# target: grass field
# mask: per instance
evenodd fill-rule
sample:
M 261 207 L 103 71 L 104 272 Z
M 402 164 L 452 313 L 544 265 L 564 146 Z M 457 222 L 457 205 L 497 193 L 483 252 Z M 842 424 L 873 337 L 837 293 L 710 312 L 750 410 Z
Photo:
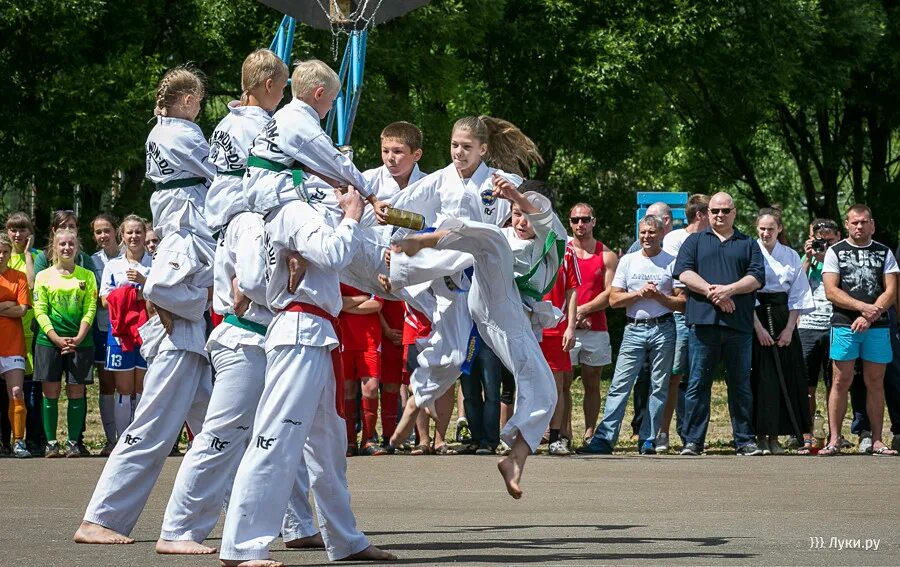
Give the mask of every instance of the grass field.
M 732 434 L 727 402 L 727 392 L 725 382 L 717 379 L 713 384 L 711 403 L 711 413 L 707 438 L 708 447 L 713 450 L 728 450 L 731 446 Z M 88 423 L 85 438 L 86 445 L 92 449 L 98 450 L 103 447 L 105 440 L 99 417 L 97 398 L 97 384 L 88 387 Z M 581 381 L 576 379 L 573 385 L 573 436 L 577 446 L 584 433 L 584 420 L 582 407 L 583 390 Z M 631 436 L 630 422 L 633 416 L 632 403 L 629 401 L 617 449 L 637 451 L 637 440 Z M 61 398 L 59 414 L 59 439 L 65 439 L 65 412 L 66 402 Z M 604 403 L 613 368 L 606 367 L 601 385 L 601 393 Z M 825 415 L 824 406 L 825 389 L 821 382 L 817 394 L 817 407 Z M 843 427 L 844 434 L 855 444 L 856 439 L 848 433 L 851 416 L 848 409 L 848 414 Z M 884 440 L 890 444 L 889 421 L 885 412 Z M 680 441 L 675 434 L 674 417 L 673 419 L 671 441 L 673 447 L 680 447 Z M 449 436 L 451 440 L 455 432 L 456 412 L 454 408 L 454 415 L 449 428 Z

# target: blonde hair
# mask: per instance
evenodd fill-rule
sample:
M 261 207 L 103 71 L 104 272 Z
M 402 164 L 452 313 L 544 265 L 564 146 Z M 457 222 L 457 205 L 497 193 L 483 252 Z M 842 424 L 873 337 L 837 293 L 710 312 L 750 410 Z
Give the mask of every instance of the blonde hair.
M 11 252 L 15 250 L 14 249 L 10 237 L 5 233 L 0 232 L 0 246 L 5 246 L 9 248 Z
M 292 95 L 297 99 L 310 95 L 317 87 L 323 87 L 330 93 L 339 91 L 341 85 L 339 75 L 329 66 L 320 60 L 314 59 L 302 61 L 296 65 L 291 78 Z
M 272 51 L 268 49 L 259 49 L 246 56 L 241 69 L 241 81 L 242 93 L 240 99 L 241 105 L 247 105 L 251 91 L 264 84 L 269 79 L 276 81 L 282 78 L 286 79 L 289 73 L 287 65 Z
M 202 72 L 190 65 L 186 64 L 167 71 L 159 83 L 157 90 L 154 114 L 158 116 L 167 116 L 171 108 L 178 104 L 181 97 L 190 94 L 201 98 L 205 96 L 206 91 Z
M 399 121 L 390 124 L 383 129 L 380 136 L 382 142 L 389 140 L 397 141 L 409 147 L 413 152 L 422 148 L 423 138 L 422 132 L 418 127 L 411 123 L 403 121 Z
M 73 258 L 77 263 L 77 255 L 82 249 L 80 240 L 76 231 L 62 226 L 54 231 L 47 250 L 48 263 L 55 264 L 58 258 L 56 256 L 56 247 L 59 237 L 63 235 L 71 235 L 75 241 L 75 257 Z
M 487 145 L 487 151 L 485 155 L 485 161 L 491 165 L 507 172 L 514 173 L 527 177 L 531 167 L 543 164 L 543 160 L 535 143 L 516 126 L 505 120 L 484 115 L 463 117 L 455 122 L 452 132 L 461 131 L 467 131 L 481 143 Z
M 117 234 L 118 237 L 120 250 L 124 251 L 126 247 L 125 241 L 125 225 L 128 223 L 139 223 L 145 236 L 147 231 L 147 221 L 141 217 L 135 214 L 128 214 L 121 222 L 118 227 Z

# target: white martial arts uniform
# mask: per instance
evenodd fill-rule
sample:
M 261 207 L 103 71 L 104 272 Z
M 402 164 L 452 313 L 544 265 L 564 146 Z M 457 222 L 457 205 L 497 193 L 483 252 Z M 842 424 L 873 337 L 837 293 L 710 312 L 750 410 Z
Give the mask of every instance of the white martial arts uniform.
M 366 549 L 369 544 L 366 536 L 357 530 L 347 489 L 345 446 L 346 441 L 345 424 L 336 411 L 335 380 L 330 351 L 339 345 L 335 330 L 327 319 L 307 313 L 280 311 L 270 325 L 265 342 L 267 357 L 266 381 L 253 428 L 252 441 L 238 469 L 225 522 L 220 557 L 231 561 L 269 558 L 268 546 L 278 534 L 302 451 L 305 457 L 318 512 L 319 524 L 329 559 L 337 560 Z M 307 202 L 295 199 L 276 211 L 267 222 L 268 254 L 271 276 L 266 294 L 272 310 L 284 310 L 296 302 L 314 305 L 336 318 L 342 307 L 338 274 L 351 260 L 360 244 L 358 222 L 346 218 L 333 230 Z M 294 294 L 287 292 L 288 275 L 284 255 L 291 250 L 299 252 L 309 262 L 305 273 Z
M 100 477 L 84 519 L 123 534 L 131 533 L 185 420 L 194 432 L 200 432 L 211 390 L 211 372 L 205 349 L 205 312 L 208 306 L 208 288 L 212 287 L 214 244 L 202 213 L 206 188 L 213 170 L 206 160 L 208 148 L 197 125 L 184 120 L 160 117 L 147 140 L 147 175 L 158 187 L 151 197 L 154 225 L 162 236 L 144 290 L 144 298 L 174 314 L 172 335 L 168 335 L 156 315 L 139 329 L 143 342 L 141 353 L 150 365 L 144 381 L 144 393 L 131 424 L 121 436 Z M 166 188 L 166 182 L 181 180 L 185 187 Z
M 473 325 L 466 302 L 467 279 L 458 272 L 471 266 L 473 260 L 470 254 L 426 249 L 411 257 L 404 254 L 392 254 L 390 270 L 391 285 L 398 290 L 427 281 L 433 281 L 430 291 L 435 298 L 436 308 L 431 314 L 432 332 L 427 339 L 419 341 L 418 367 L 410 377 L 410 384 L 418 407 L 430 407 L 457 379 L 466 354 L 466 347 Z M 510 215 L 510 202 L 493 197 L 493 174 L 497 173 L 517 186 L 522 183 L 521 177 L 488 167 L 483 161 L 469 179 L 462 179 L 453 164 L 426 176 L 390 199 L 392 206 L 424 215 L 426 225 L 433 226 L 445 217 L 468 219 L 502 226 Z M 399 230 L 393 238 L 401 238 L 405 233 Z
M 278 172 L 254 165 L 252 159 L 248 163 L 248 172 L 244 179 L 245 195 L 252 211 L 265 214 L 279 206 L 296 199 L 314 203 L 322 201 L 328 196 L 327 184 L 305 182 L 300 186 L 296 186 L 291 170 L 305 168 L 344 184 L 354 185 L 364 197 L 369 195 L 365 179 L 349 158 L 336 149 L 332 141 L 322 128 L 319 116 L 312 107 L 298 99 L 293 99 L 290 103 L 278 110 L 255 138 L 250 155 L 288 168 Z
M 241 106 L 239 101 L 231 101 L 228 106 L 229 113 L 219 123 L 210 138 L 208 162 L 215 168 L 216 175 L 209 188 L 205 207 L 204 216 L 213 232 L 220 231 L 233 216 L 248 209 L 247 201 L 243 195 L 243 182 L 247 172 L 246 165 L 250 147 L 272 116 L 259 106 Z
M 474 277 L 468 295 L 468 306 L 482 339 L 496 354 L 513 375 L 517 383 L 515 411 L 501 433 L 502 439 L 511 447 L 519 434 L 533 451 L 537 448 L 552 416 L 557 399 L 556 387 L 552 372 L 542 354 L 530 320 L 523 308 L 523 298 L 517 286 L 514 266 L 525 270 L 539 264 L 528 284 L 534 289 L 549 284 L 558 267 L 560 258 L 554 245 L 549 255 L 543 253 L 543 246 L 549 233 L 562 227 L 547 203 L 542 212 L 528 216 L 536 234 L 535 239 L 512 242 L 517 237 L 511 231 L 506 234 L 492 225 L 460 219 L 447 219 L 439 225 L 438 230 L 446 229 L 451 232 L 439 241 L 435 248 L 466 251 L 475 257 Z M 565 245 L 565 229 L 556 234 Z
M 273 316 L 266 302 L 266 261 L 264 241 L 264 221 L 260 215 L 248 212 L 241 178 L 228 172 L 243 171 L 246 164 L 247 150 L 255 135 L 268 119 L 269 114 L 259 107 L 242 107 L 232 102 L 229 114 L 218 125 L 211 138 L 210 160 L 218 172 L 209 190 L 206 209 L 211 230 L 218 230 L 227 225 L 220 237 L 215 254 L 213 309 L 227 319 L 214 329 L 206 345 L 216 372 L 216 379 L 201 433 L 195 437 L 191 448 L 182 461 L 166 511 L 160 537 L 165 540 L 202 542 L 216 525 L 223 502 L 227 499 L 236 470 L 250 440 L 252 425 L 264 384 L 265 366 L 264 333 Z M 308 498 L 308 476 L 305 463 L 301 463 L 282 528 L 282 537 L 287 541 L 313 535 L 318 531 L 314 524 Z M 233 279 L 241 292 L 251 300 L 246 312 L 236 319 L 233 302 Z

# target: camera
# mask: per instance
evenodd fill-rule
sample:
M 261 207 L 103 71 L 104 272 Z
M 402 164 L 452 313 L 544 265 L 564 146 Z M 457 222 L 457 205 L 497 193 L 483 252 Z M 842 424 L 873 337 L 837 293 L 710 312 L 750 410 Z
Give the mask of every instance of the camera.
M 816 253 L 822 253 L 827 249 L 828 245 L 828 240 L 821 238 L 816 238 L 812 240 L 811 245 L 812 250 Z

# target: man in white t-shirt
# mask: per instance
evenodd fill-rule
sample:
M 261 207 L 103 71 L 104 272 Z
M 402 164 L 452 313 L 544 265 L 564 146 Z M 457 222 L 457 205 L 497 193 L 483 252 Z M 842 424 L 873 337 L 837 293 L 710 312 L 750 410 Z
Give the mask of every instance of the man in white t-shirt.
M 610 305 L 615 308 L 625 308 L 627 321 L 613 379 L 608 394 L 603 418 L 590 441 L 578 451 L 583 453 L 610 454 L 616 444 L 630 393 L 645 360 L 649 360 L 651 373 L 651 387 L 648 417 L 642 421 L 639 437 L 640 454 L 655 454 L 655 440 L 665 405 L 674 352 L 676 334 L 673 311 L 683 311 L 686 299 L 673 277 L 674 257 L 662 251 L 661 245 L 664 223 L 659 217 L 647 216 L 639 224 L 640 251 L 625 255 L 620 261 L 611 286 Z

